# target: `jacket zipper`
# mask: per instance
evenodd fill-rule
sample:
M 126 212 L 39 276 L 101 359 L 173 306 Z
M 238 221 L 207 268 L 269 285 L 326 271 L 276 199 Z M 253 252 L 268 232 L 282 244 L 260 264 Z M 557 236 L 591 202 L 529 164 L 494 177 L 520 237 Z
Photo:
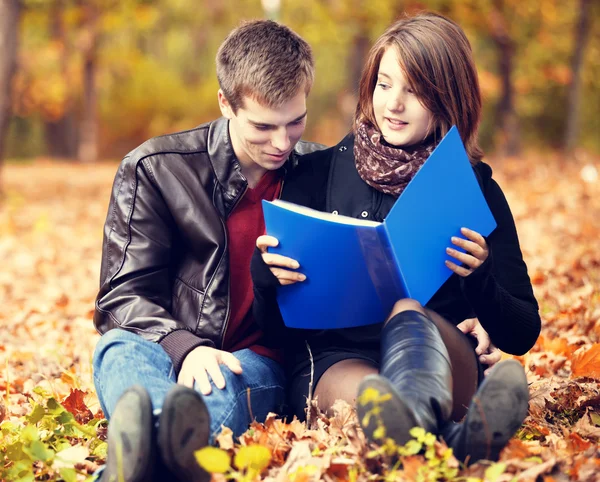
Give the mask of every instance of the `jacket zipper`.
M 220 349 L 224 348 L 223 347 L 225 336 L 228 327 L 230 316 L 230 276 L 228 282 L 227 312 L 225 318 L 225 322 L 220 338 Z M 223 226 L 224 231 L 225 243 L 225 247 L 224 254 L 227 253 L 228 247 L 228 237 L 226 225 L 225 221 L 222 219 L 220 219 Z M 231 209 L 230 212 L 233 212 L 247 191 L 248 189 L 248 184 L 246 184 L 245 188 L 241 195 L 240 195 Z M 229 272 L 229 267 L 227 267 L 227 268 Z
M 230 318 L 230 278 L 228 281 L 228 291 L 227 312 L 225 320 L 225 324 L 221 334 L 220 341 L 220 346 L 219 350 L 223 348 L 224 341 Z M 231 213 L 235 209 L 249 188 L 247 183 L 246 186 L 242 194 L 238 198 L 231 210 Z M 225 241 L 225 253 L 228 248 L 228 239 L 226 225 L 222 218 L 221 221 L 224 229 Z M 282 180 L 280 189 L 278 195 L 278 199 L 281 199 L 282 194 L 285 181 L 285 170 L 284 175 Z

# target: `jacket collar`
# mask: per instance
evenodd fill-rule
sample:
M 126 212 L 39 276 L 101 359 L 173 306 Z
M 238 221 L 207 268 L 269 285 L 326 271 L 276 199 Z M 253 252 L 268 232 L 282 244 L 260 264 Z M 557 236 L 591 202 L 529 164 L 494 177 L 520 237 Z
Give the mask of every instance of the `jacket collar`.
M 246 190 L 248 183 L 241 171 L 241 166 L 235 154 L 231 141 L 229 131 L 229 120 L 223 116 L 210 123 L 208 135 L 207 149 L 215 176 L 223 194 L 223 209 L 226 216 L 235 205 L 240 197 Z M 295 167 L 298 162 L 298 155 L 316 149 L 312 146 L 324 147 L 300 141 L 282 168 L 284 175 Z
M 241 167 L 233 149 L 228 129 L 229 121 L 225 117 L 221 117 L 211 123 L 209 128 L 207 148 L 211 164 L 217 180 L 225 197 L 225 205 L 235 202 L 236 198 L 244 192 L 247 186 L 247 181 L 241 173 Z

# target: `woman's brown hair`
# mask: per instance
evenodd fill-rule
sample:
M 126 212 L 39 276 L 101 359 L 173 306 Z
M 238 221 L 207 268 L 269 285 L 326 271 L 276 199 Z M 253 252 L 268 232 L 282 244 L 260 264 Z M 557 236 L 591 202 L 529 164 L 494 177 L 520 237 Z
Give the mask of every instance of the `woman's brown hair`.
M 355 131 L 360 123 L 365 122 L 377 127 L 373 109 L 373 93 L 376 86 L 380 61 L 387 48 L 396 48 L 402 69 L 422 105 L 432 113 L 433 121 L 432 132 L 439 138 L 443 137 L 453 124 L 457 126 L 472 164 L 476 164 L 483 156 L 483 152 L 479 146 L 477 136 L 481 115 L 481 97 L 477 73 L 470 44 L 463 30 L 453 21 L 441 15 L 433 13 L 423 13 L 401 19 L 388 28 L 377 40 L 370 51 L 359 83 L 359 99 L 355 115 L 354 126 Z

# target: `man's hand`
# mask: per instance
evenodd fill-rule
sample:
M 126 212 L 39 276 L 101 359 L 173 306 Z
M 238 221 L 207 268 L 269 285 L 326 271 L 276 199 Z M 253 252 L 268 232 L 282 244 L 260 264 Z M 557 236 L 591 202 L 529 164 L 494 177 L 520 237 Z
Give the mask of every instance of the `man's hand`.
M 263 235 L 257 238 L 256 245 L 261 252 L 264 263 L 268 265 L 270 270 L 279 281 L 280 285 L 288 285 L 303 281 L 307 278 L 304 274 L 282 268 L 297 269 L 300 267 L 298 261 L 281 255 L 267 252 L 267 248 L 276 246 L 280 243 L 276 238 L 267 235 Z
M 233 354 L 210 347 L 200 346 L 191 351 L 184 359 L 178 378 L 178 383 L 182 384 L 191 388 L 194 388 L 194 380 L 198 385 L 200 392 L 204 395 L 209 395 L 212 390 L 209 375 L 216 387 L 220 389 L 225 388 L 225 380 L 221 371 L 220 364 L 225 365 L 234 373 L 238 375 L 242 373 L 242 368 L 240 362 Z
M 479 361 L 489 367 L 483 372 L 487 375 L 494 364 L 495 365 L 501 358 L 501 351 L 492 344 L 488 333 L 482 326 L 477 318 L 473 318 L 465 320 L 456 326 L 464 333 L 473 336 L 477 339 L 478 343 L 477 347 L 475 349 L 476 354 L 479 356 Z

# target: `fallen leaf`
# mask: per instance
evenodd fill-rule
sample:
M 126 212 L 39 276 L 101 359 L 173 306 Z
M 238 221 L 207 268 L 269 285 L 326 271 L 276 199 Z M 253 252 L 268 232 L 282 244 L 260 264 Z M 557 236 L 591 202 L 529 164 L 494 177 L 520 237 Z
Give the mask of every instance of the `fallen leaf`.
M 594 343 L 592 347 L 573 356 L 571 365 L 573 377 L 584 377 L 593 378 L 600 381 L 600 343 Z

